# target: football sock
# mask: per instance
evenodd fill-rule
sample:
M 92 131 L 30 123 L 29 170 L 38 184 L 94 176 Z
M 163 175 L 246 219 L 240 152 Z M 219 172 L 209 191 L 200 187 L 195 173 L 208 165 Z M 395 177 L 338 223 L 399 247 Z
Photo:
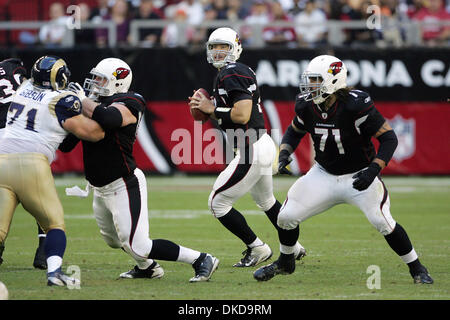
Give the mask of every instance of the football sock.
M 59 268 L 61 265 L 66 246 L 66 236 L 64 231 L 60 229 L 52 229 L 48 231 L 45 243 L 45 247 L 44 247 L 46 255 L 48 268 L 48 272 L 52 272 Z
M 193 263 L 200 257 L 201 253 L 198 251 L 188 248 L 182 246 L 178 246 L 180 247 L 179 255 L 177 259 L 178 262 L 183 262 L 191 264 Z
M 255 241 L 257 237 L 248 225 L 243 215 L 239 212 L 233 208 L 229 212 L 218 219 L 226 228 L 236 236 L 242 240 L 247 246 Z
M 51 256 L 47 259 L 48 273 L 56 271 L 57 269 L 61 267 L 62 263 L 62 257 L 55 255 L 53 256 Z
M 295 250 L 295 246 L 288 246 L 280 244 L 280 253 L 287 254 L 294 254 Z
M 297 241 L 299 237 L 299 226 L 296 227 L 296 228 L 289 230 L 284 229 L 280 228 L 278 230 L 278 234 L 280 242 L 281 245 L 290 246 L 294 246 L 298 243 Z
M 38 232 L 39 246 L 43 245 L 45 241 L 46 235 L 44 231 L 43 231 L 39 225 L 40 224 L 37 224 L 38 228 Z
M 279 228 L 277 224 L 277 220 L 279 212 L 281 208 L 281 203 L 277 200 L 273 206 L 267 211 L 265 211 L 265 213 L 271 222 L 275 227 L 278 231 Z
M 297 241 L 299 237 L 299 229 L 298 225 L 295 229 L 290 230 L 286 230 L 281 228 L 277 225 L 277 220 L 279 212 L 282 206 L 280 202 L 277 200 L 270 210 L 265 212 L 267 216 L 272 223 L 275 227 L 277 229 L 280 242 L 282 246 L 288 247 L 293 246 L 297 246 Z
M 391 234 L 384 236 L 389 245 L 400 257 L 408 266 L 411 272 L 415 273 L 422 266 L 408 236 L 406 232 L 401 225 L 397 223 L 392 233 Z
M 179 254 L 180 250 L 180 246 L 169 240 L 161 239 L 152 240 L 152 248 L 148 258 L 152 259 L 156 259 L 170 261 L 177 261 Z
M 258 237 L 250 244 L 247 245 L 249 246 L 247 247 L 252 248 L 263 245 L 264 244 Z

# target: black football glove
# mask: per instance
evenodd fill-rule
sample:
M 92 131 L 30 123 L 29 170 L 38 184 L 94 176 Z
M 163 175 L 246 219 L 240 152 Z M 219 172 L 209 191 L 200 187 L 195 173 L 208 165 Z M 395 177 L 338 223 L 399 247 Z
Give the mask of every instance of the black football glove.
M 368 166 L 368 168 L 367 169 L 360 171 L 354 175 L 353 176 L 352 178 L 354 178 L 353 184 L 353 188 L 359 191 L 362 191 L 366 189 L 370 186 L 381 170 L 381 168 L 377 163 L 373 162 Z
M 290 153 L 286 150 L 281 150 L 279 154 L 279 158 L 278 171 L 279 174 L 285 174 L 292 175 L 292 172 L 286 168 L 292 160 L 291 156 L 290 158 Z

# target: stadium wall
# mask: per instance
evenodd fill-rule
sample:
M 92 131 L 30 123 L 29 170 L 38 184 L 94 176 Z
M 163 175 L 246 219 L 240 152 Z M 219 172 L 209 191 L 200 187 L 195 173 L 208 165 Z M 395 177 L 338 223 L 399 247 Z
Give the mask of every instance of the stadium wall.
M 334 54 L 344 60 L 349 70 L 348 84 L 370 93 L 377 107 L 394 128 L 399 139 L 399 145 L 390 166 L 384 170 L 384 174 L 450 174 L 450 143 L 447 138 L 450 134 L 450 106 L 448 102 L 450 82 L 450 49 L 421 49 L 417 48 L 390 50 L 377 50 L 337 48 L 326 52 L 316 50 L 282 49 L 244 50 L 240 60 L 255 69 L 262 94 L 264 113 L 272 136 L 277 143 L 294 115 L 293 102 L 298 91 L 298 79 L 309 60 L 316 55 L 326 53 Z M 102 49 L 75 48 L 46 50 L 42 49 L 1 50 L 0 59 L 14 56 L 22 59 L 29 70 L 38 57 L 47 54 L 55 54 L 66 60 L 72 72 L 72 81 L 82 82 L 96 63 L 106 57 L 119 57 L 128 62 L 133 71 L 133 83 L 131 89 L 142 94 L 147 99 L 147 110 L 139 132 L 135 150 L 138 165 L 145 171 L 167 174 L 176 172 L 197 173 L 216 173 L 223 169 L 224 145 L 223 137 L 214 132 L 214 124 L 210 121 L 202 125 L 194 124 L 187 105 L 187 98 L 195 89 L 202 87 L 211 92 L 215 69 L 207 63 L 204 50 L 170 49 Z M 58 153 L 52 168 L 55 173 L 78 172 L 83 171 L 81 146 L 79 146 L 69 154 Z M 292 168 L 297 173 L 307 171 L 313 162 L 313 154 L 310 139 L 304 139 L 296 152 Z M 182 147 L 190 146 L 189 155 Z M 184 133 L 188 140 L 180 138 Z

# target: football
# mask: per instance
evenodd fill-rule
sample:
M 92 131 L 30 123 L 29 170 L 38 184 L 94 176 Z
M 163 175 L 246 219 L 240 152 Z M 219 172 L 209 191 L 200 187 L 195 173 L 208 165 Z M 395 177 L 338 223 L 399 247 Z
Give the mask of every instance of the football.
M 209 118 L 209 115 L 197 109 L 194 109 L 190 108 L 190 112 L 195 121 L 201 121 L 202 123 L 206 122 Z M 207 98 L 210 99 L 210 95 L 209 94 L 205 89 L 201 88 L 197 90 L 196 90 L 193 96 L 197 95 L 199 91 L 200 92 Z
M 0 281 L 0 300 L 8 300 L 8 296 L 9 296 L 7 288 L 4 283 Z

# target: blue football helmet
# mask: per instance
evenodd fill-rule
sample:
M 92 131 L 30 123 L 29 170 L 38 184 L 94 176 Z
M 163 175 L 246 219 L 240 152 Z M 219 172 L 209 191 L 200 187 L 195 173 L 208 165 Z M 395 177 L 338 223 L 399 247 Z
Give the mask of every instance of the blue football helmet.
M 33 85 L 43 88 L 57 90 L 61 90 L 66 88 L 69 82 L 69 79 L 71 74 L 64 60 L 56 56 L 43 56 L 36 61 L 32 69 L 31 74 L 32 81 Z

